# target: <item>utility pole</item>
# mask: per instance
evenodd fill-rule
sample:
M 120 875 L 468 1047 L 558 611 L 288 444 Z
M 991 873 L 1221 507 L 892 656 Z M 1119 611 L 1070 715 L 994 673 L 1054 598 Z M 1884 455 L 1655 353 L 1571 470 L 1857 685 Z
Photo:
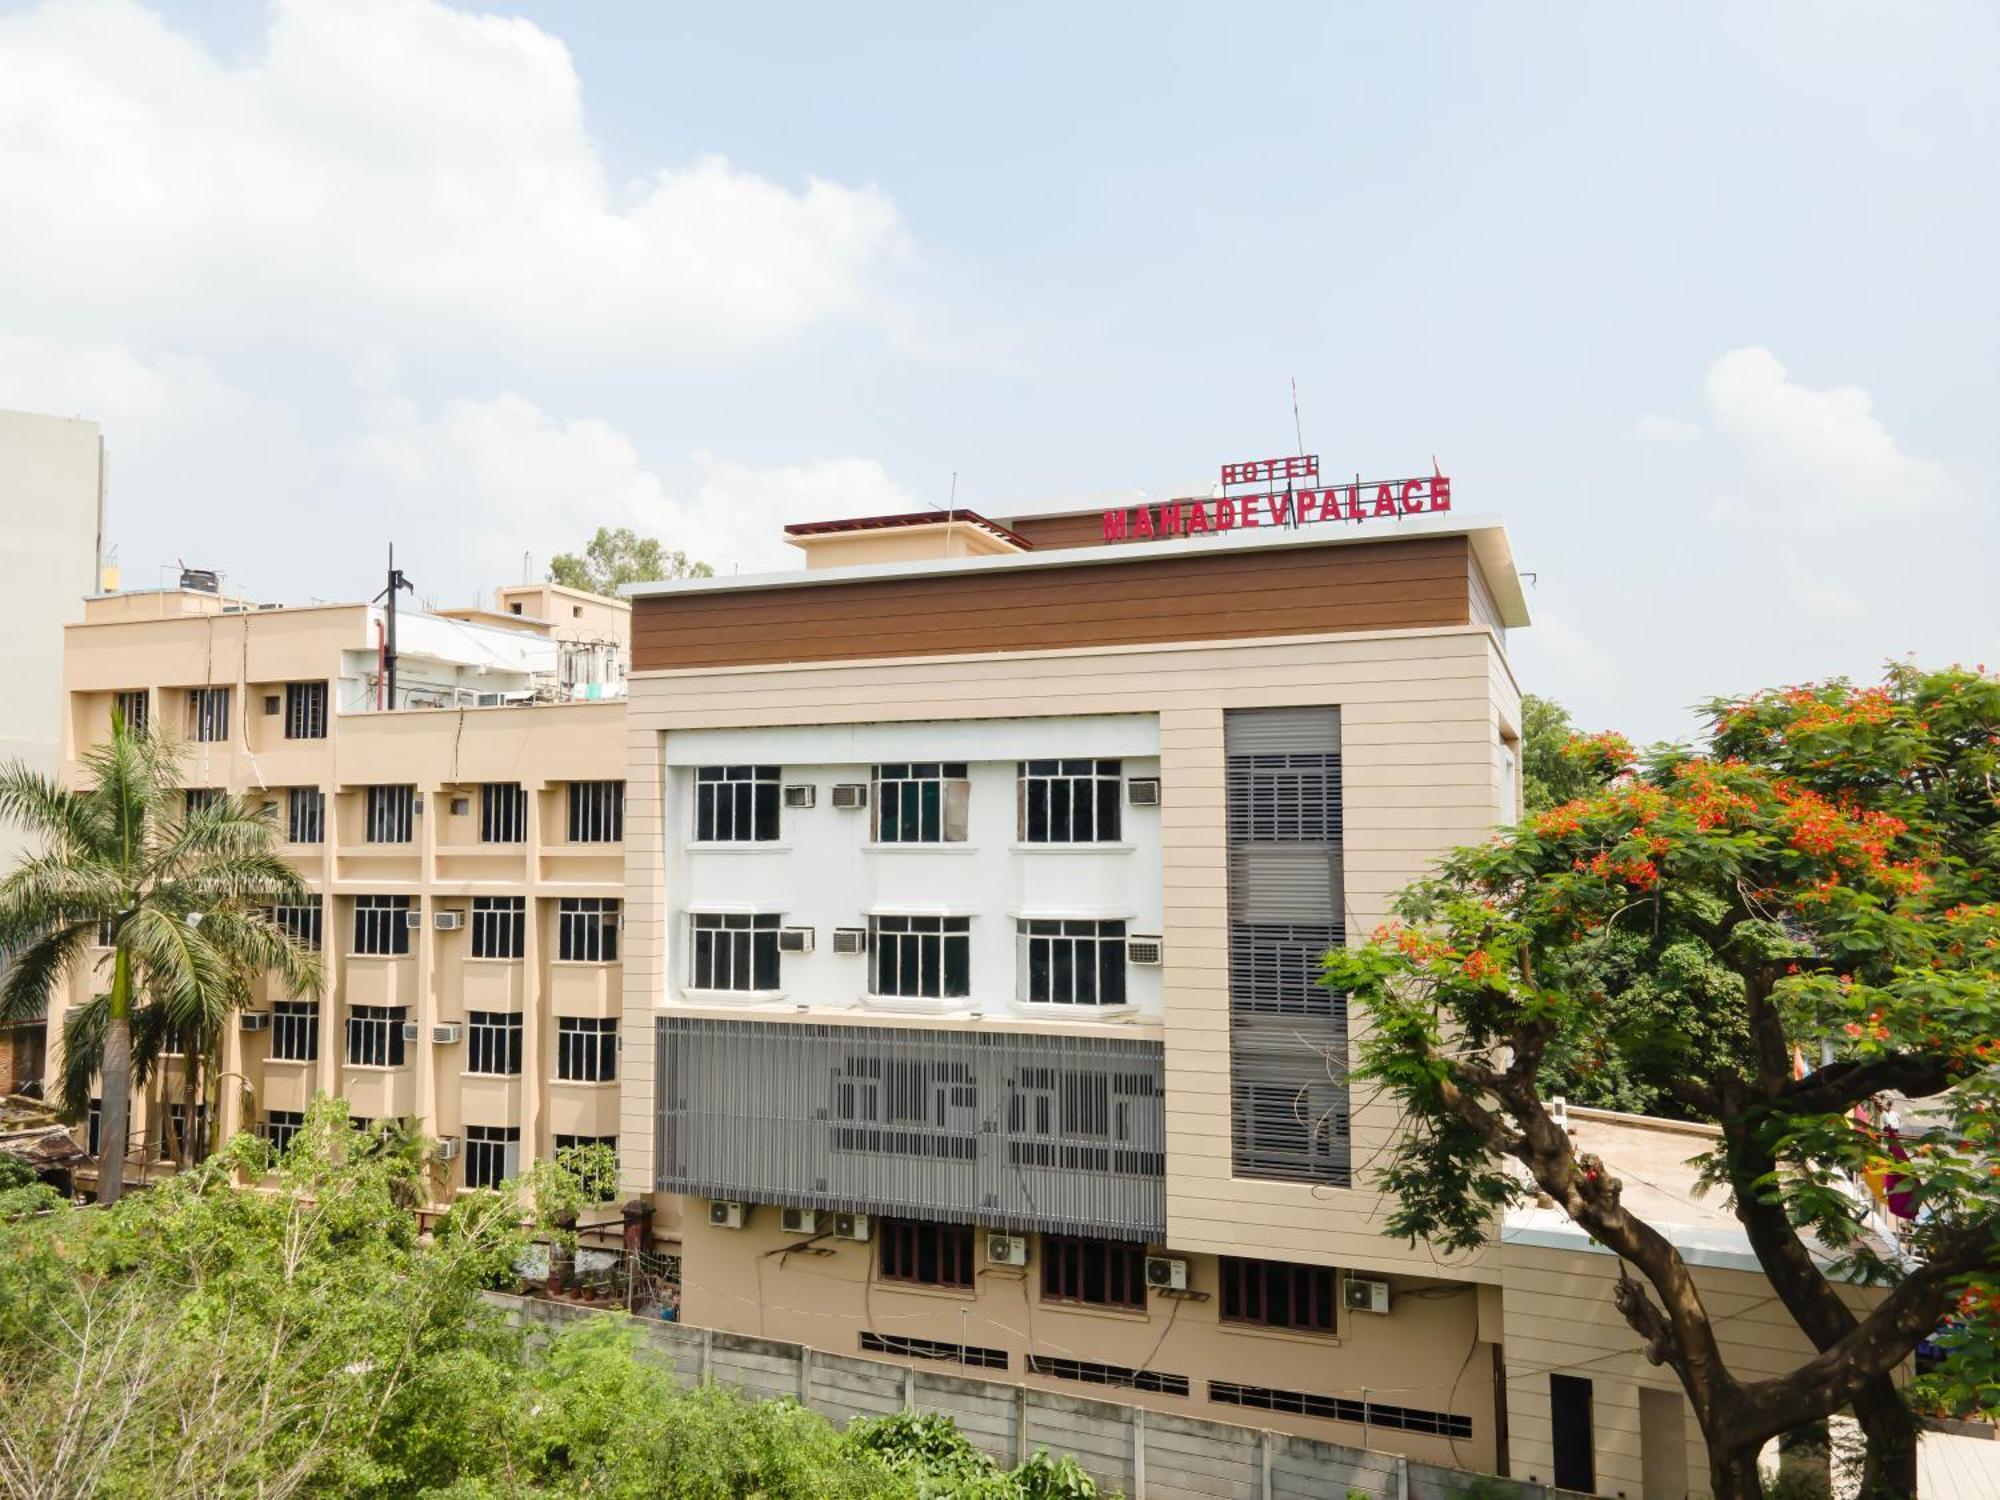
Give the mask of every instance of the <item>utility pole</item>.
M 386 600 L 386 635 L 384 657 L 384 667 L 387 689 L 387 707 L 392 710 L 397 707 L 396 694 L 398 663 L 397 624 L 397 595 L 399 591 L 413 591 L 413 586 L 395 565 L 393 543 L 388 548 L 387 587 L 376 598 L 378 603 Z

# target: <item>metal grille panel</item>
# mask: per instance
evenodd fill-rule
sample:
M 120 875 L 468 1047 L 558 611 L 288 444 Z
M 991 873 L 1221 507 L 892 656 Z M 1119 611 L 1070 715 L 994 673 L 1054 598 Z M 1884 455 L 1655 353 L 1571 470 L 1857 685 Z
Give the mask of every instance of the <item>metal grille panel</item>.
M 1163 1048 L 1151 1041 L 662 1017 L 657 1188 L 699 1196 L 1032 1231 L 1156 1242 L 1165 1234 Z

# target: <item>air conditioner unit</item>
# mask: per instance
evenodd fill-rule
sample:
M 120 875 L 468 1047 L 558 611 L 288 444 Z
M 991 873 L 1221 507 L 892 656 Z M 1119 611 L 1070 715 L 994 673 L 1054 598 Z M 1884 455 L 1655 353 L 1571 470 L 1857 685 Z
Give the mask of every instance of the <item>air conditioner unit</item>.
M 455 816 L 463 816 L 469 814 L 470 808 L 470 798 L 463 796 L 455 796 L 450 799 L 449 805 L 451 814 Z
M 414 1042 L 419 1040 L 421 1035 L 421 1024 L 416 1022 L 402 1022 L 401 1027 L 402 1039 L 406 1042 Z
M 413 815 L 421 815 L 424 811 L 424 796 L 420 793 L 412 796 L 412 809 Z
M 814 951 L 815 929 L 808 927 L 780 928 L 778 935 L 778 951 L 782 953 L 808 954 Z
M 868 1241 L 872 1233 L 872 1218 L 866 1213 L 840 1213 L 833 1216 L 833 1235 L 839 1239 L 862 1242 Z
M 1390 1307 L 1390 1285 L 1385 1281 L 1348 1277 L 1343 1279 L 1343 1305 L 1348 1311 L 1388 1314 Z
M 422 912 L 418 909 L 412 908 L 405 911 L 404 915 L 406 928 L 414 930 L 422 927 Z
M 1128 793 L 1128 802 L 1135 807 L 1145 807 L 1159 806 L 1161 802 L 1161 779 L 1156 777 L 1131 778 L 1127 783 Z
M 781 1211 L 781 1230 L 791 1234 L 810 1235 L 817 1232 L 817 1216 L 815 1210 L 793 1207 L 784 1207 Z
M 816 786 L 811 784 L 795 784 L 783 786 L 783 805 L 788 808 L 806 809 L 816 806 Z
M 466 913 L 456 910 L 439 910 L 434 913 L 434 926 L 439 931 L 454 931 L 462 929 L 466 922 Z
M 708 1222 L 711 1227 L 733 1230 L 743 1229 L 747 1214 L 747 1205 L 739 1201 L 713 1200 L 709 1203 Z
M 1145 1263 L 1145 1280 L 1149 1288 L 1165 1291 L 1186 1291 L 1188 1287 L 1189 1263 L 1185 1259 L 1162 1256 L 1147 1256 Z
M 276 716 L 282 712 L 282 698 L 278 695 L 264 695 L 263 701 L 264 707 L 263 711 L 266 716 Z
M 1160 966 L 1163 961 L 1163 943 L 1161 938 L 1154 936 L 1133 936 L 1128 938 L 1126 947 L 1128 964 L 1144 966 Z
M 270 1025 L 272 1017 L 269 1011 L 244 1011 L 239 1014 L 239 1029 L 244 1032 L 256 1032 L 266 1030 Z
M 441 1045 L 452 1045 L 461 1041 L 462 1029 L 460 1023 L 439 1023 L 432 1026 L 432 1042 Z
M 831 804 L 835 809 L 856 810 L 866 808 L 868 799 L 868 785 L 864 783 L 843 783 L 832 786 Z
M 1028 1259 L 1028 1240 L 1023 1236 L 994 1233 L 988 1235 L 986 1245 L 988 1262 L 993 1265 L 1019 1267 L 1026 1267 Z
M 449 1162 L 459 1155 L 461 1147 L 460 1137 L 446 1136 L 437 1141 L 434 1156 L 438 1162 Z
M 867 950 L 867 928 L 835 928 L 833 934 L 832 951 L 836 954 L 864 954 Z

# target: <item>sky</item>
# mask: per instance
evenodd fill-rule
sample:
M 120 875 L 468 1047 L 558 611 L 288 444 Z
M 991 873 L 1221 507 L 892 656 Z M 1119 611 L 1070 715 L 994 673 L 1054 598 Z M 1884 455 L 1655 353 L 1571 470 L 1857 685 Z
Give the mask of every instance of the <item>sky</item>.
M 2000 366 L 1998 9 L 1987 4 L 1381 5 L 441 5 L 432 0 L 215 0 L 0 5 L 0 406 L 96 419 L 110 449 L 110 535 L 127 586 L 154 585 L 180 559 L 264 600 L 371 596 L 390 543 L 424 600 L 450 606 L 544 569 L 601 525 L 633 525 L 730 573 L 797 565 L 783 522 L 961 503 L 995 515 L 1208 492 L 1220 463 L 1293 451 L 1294 419 L 1330 474 L 1450 473 L 1457 511 L 1505 518 L 1535 621 L 1510 647 L 1523 686 L 1643 741 L 1692 734 L 1703 699 L 1835 674 L 1872 677 L 1887 658 L 2000 663 Z

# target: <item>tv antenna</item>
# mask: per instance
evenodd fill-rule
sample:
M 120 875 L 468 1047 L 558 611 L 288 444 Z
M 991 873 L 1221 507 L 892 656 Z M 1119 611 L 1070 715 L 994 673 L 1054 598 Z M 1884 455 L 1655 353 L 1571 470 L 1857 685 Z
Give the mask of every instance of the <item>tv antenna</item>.
M 408 591 L 414 596 L 414 587 L 394 562 L 393 542 L 388 547 L 388 569 L 385 590 L 376 596 L 376 602 L 386 601 L 386 626 L 383 663 L 387 692 L 387 707 L 393 710 L 396 706 L 396 693 L 398 666 L 397 631 L 397 595 L 399 591 Z

